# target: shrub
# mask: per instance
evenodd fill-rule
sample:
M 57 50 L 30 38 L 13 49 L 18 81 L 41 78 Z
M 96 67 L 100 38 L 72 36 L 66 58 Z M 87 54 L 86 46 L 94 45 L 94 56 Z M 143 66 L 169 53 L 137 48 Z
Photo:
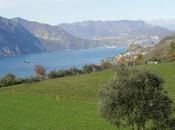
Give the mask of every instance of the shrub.
M 51 70 L 48 74 L 48 78 L 51 79 L 59 77 L 58 76 L 56 71 L 54 69 L 52 72 Z
M 140 53 L 141 54 L 137 54 L 135 58 L 136 65 L 137 64 L 142 64 L 143 63 L 143 59 L 144 59 L 142 54 Z
M 101 71 L 102 69 L 101 65 L 97 65 L 93 64 L 93 66 L 95 69 L 95 71 Z
M 58 78 L 66 76 L 66 73 L 70 73 L 65 70 L 57 70 L 59 71 L 53 70 L 52 72 L 51 70 L 48 74 L 48 77 L 49 79 Z
M 103 70 L 104 68 L 103 69 L 102 65 L 91 64 L 89 65 L 84 65 L 83 68 L 82 73 L 89 73 Z
M 58 78 L 66 76 L 78 75 L 82 74 L 82 70 L 81 70 L 77 68 L 74 67 L 66 70 L 59 70 L 57 71 L 53 70 L 55 71 L 50 71 L 48 74 L 48 78 L 50 79 L 54 78 Z
M 113 66 L 111 62 L 109 61 L 102 61 L 101 64 L 101 68 L 104 69 L 112 68 Z
M 155 130 L 163 130 L 170 127 L 174 127 L 172 122 L 170 125 L 169 122 L 173 121 L 172 114 L 173 110 L 172 105 L 172 101 L 164 90 L 162 85 L 163 81 L 158 75 L 151 71 L 146 69 L 130 69 L 123 65 L 117 68 L 117 71 L 113 78 L 99 91 L 100 108 L 100 112 L 103 117 L 108 121 L 112 123 L 117 126 L 123 125 L 133 130 L 146 130 L 146 124 L 149 122 L 153 122 L 151 127 Z
M 21 83 L 21 81 L 18 81 L 16 76 L 11 73 L 7 73 L 9 74 L 4 75 L 0 81 L 0 85 L 1 87 L 15 85 Z
M 59 70 L 58 69 L 57 74 L 58 79 L 60 77 L 64 77 L 65 75 L 65 71 L 63 70 Z
M 33 77 L 34 76 L 29 76 L 31 77 L 24 78 L 22 83 L 29 83 L 38 82 L 42 80 L 41 77 L 37 76 Z
M 71 71 L 71 74 L 74 75 L 78 75 L 82 74 L 82 70 L 81 70 L 77 68 L 73 67 L 74 68 L 70 68 L 69 71 Z
M 89 73 L 93 72 L 92 66 L 90 65 L 84 65 L 83 68 L 83 73 Z

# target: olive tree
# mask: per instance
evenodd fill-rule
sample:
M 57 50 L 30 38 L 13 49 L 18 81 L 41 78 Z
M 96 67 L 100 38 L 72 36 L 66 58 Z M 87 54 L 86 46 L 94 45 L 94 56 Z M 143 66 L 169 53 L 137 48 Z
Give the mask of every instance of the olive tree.
M 108 121 L 112 123 L 117 126 L 124 126 L 132 130 L 145 130 L 148 122 L 149 122 L 150 129 L 159 130 L 163 130 L 169 127 L 169 124 L 172 120 L 172 102 L 163 88 L 163 81 L 158 75 L 151 71 L 147 69 L 130 69 L 123 65 L 118 68 L 115 75 L 108 82 L 105 86 L 100 89 L 98 93 L 100 105 L 99 109 L 102 116 Z

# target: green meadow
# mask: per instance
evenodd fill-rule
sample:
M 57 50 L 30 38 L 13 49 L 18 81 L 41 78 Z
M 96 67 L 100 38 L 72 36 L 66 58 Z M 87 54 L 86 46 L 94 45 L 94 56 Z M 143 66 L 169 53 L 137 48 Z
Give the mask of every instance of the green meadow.
M 112 76 L 113 72 L 112 70 L 108 70 L 84 75 L 60 78 L 42 81 L 37 83 L 27 84 L 23 84 L 9 87 L 1 88 L 0 91 L 0 130 L 115 130 L 116 128 L 112 125 L 107 122 L 102 118 L 100 116 L 98 112 L 98 100 L 96 94 L 98 89 L 105 84 L 108 79 Z M 171 98 L 175 101 L 175 63 L 165 63 L 156 65 L 146 66 L 143 67 L 149 67 L 157 72 L 164 79 L 165 83 L 164 85 L 169 94 Z M 124 128 L 117 128 L 117 130 L 127 130 Z

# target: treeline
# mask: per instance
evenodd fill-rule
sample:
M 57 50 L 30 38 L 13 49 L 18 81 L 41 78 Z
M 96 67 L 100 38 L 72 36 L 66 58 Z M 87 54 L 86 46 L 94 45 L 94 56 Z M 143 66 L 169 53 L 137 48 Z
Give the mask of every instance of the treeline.
M 79 75 L 95 72 L 104 70 L 113 67 L 109 64 L 104 62 L 105 63 L 99 64 L 101 65 L 92 64 L 88 65 L 84 65 L 82 69 L 81 69 L 74 67 L 68 69 L 54 70 L 47 72 L 45 68 L 41 65 L 36 65 L 34 69 L 36 75 L 34 76 L 27 77 L 25 78 L 19 77 L 11 73 L 9 73 L 0 78 L 0 87 L 12 86 L 15 85 L 25 83 L 29 83 L 38 82 L 44 80 L 58 78 L 70 76 Z

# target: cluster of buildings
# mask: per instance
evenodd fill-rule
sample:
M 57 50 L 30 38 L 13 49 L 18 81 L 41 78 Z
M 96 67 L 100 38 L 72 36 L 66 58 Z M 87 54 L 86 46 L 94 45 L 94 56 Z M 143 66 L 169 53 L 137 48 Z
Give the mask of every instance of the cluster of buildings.
M 111 65 L 115 65 L 119 63 L 124 63 L 132 65 L 136 65 L 141 64 L 145 62 L 146 62 L 146 59 L 144 59 L 146 54 L 147 54 L 151 46 L 146 46 L 142 47 L 138 45 L 134 45 L 136 44 L 130 46 L 131 50 L 128 49 L 128 51 L 122 54 L 117 55 L 112 58 L 106 59 L 103 61 L 107 63 L 107 62 L 111 64 Z M 158 62 L 153 60 L 149 61 L 148 62 L 147 60 L 147 64 L 158 64 Z
M 126 52 L 128 53 L 120 54 L 118 55 L 113 57 L 113 58 L 106 60 L 107 61 L 111 63 L 113 65 L 115 65 L 119 63 L 125 63 L 134 64 L 141 63 L 143 61 L 143 57 L 145 54 L 145 52 L 141 53 L 142 52 Z

